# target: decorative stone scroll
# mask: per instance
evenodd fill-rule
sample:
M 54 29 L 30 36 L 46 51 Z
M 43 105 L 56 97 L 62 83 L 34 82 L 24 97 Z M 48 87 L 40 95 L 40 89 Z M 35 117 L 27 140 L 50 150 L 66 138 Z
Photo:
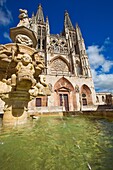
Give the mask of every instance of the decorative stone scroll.
M 27 36 L 22 34 L 18 34 L 15 38 L 15 42 L 17 43 L 24 44 L 24 45 L 31 46 L 32 48 L 33 44 L 33 41 Z

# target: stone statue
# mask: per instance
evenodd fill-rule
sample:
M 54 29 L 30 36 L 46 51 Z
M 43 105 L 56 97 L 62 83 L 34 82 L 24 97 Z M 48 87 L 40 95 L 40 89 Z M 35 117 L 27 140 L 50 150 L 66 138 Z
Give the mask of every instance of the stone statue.
M 17 75 L 18 81 L 21 81 L 21 79 L 27 79 L 31 80 L 33 84 L 35 84 L 35 80 L 33 75 L 34 75 L 35 72 L 34 67 L 32 63 L 32 59 L 30 55 L 28 54 L 23 54 L 23 56 L 20 62 L 19 61 L 16 67 L 17 71 Z
M 49 87 L 46 82 L 46 77 L 43 75 L 39 75 L 39 80 L 37 84 L 36 82 L 36 85 L 29 90 L 30 95 L 33 97 L 35 97 L 39 95 L 50 95 L 51 92 Z
M 27 10 L 19 9 L 20 14 L 19 17 L 20 21 L 18 25 L 17 26 L 17 27 L 22 26 L 24 26 L 28 28 L 30 27 L 30 19 L 29 21 Z
M 39 81 L 36 85 L 37 89 L 38 87 L 39 94 L 43 94 L 43 91 L 44 87 L 47 87 L 46 80 L 45 76 L 43 75 L 39 75 Z
M 45 76 L 43 75 L 39 75 L 39 79 L 35 86 L 32 87 L 29 91 L 30 95 L 36 97 L 38 95 L 45 95 L 44 90 L 45 87 L 47 87 L 46 80 Z
M 38 52 L 34 52 L 36 53 L 33 53 L 32 57 L 33 63 L 35 67 L 36 71 L 36 74 L 39 75 L 44 68 L 44 58 L 41 56 L 39 56 Z
M 76 93 L 79 93 L 79 86 L 77 85 L 76 84 L 75 89 Z

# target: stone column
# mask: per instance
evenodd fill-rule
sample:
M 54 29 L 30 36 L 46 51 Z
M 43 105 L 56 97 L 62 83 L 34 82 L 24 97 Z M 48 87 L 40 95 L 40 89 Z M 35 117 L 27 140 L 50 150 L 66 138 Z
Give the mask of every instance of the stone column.
M 17 125 L 26 123 L 27 121 L 28 113 L 27 115 L 28 108 L 27 110 L 29 99 L 30 101 L 29 97 L 29 93 L 25 91 L 13 91 L 15 92 L 11 92 L 5 100 L 4 114 L 3 119 L 3 125 Z
M 77 107 L 77 111 L 81 111 L 82 109 L 81 100 L 81 96 L 80 92 L 79 87 L 78 85 L 75 86 L 76 96 Z

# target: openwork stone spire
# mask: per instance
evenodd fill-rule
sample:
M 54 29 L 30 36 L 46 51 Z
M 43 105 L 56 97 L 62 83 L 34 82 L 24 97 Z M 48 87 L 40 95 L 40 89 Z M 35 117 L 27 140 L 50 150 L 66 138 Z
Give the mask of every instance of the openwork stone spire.
M 68 28 L 73 30 L 74 28 L 70 19 L 69 15 L 67 11 L 65 11 L 64 26 L 64 28 Z
M 36 22 L 39 23 L 44 23 L 44 19 L 43 10 L 41 4 L 39 4 L 38 9 L 36 15 Z
M 83 39 L 82 36 L 82 34 L 79 26 L 77 25 L 79 24 L 76 24 L 76 28 L 77 38 L 79 40 Z

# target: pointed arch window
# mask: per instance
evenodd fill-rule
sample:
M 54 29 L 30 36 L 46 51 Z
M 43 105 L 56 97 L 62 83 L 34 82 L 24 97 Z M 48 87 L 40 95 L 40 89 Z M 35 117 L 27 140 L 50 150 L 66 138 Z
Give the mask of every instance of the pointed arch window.
M 42 28 L 42 36 L 45 36 L 45 28 Z
M 76 62 L 77 74 L 78 75 L 82 75 L 82 70 L 81 66 L 80 61 L 77 60 Z
M 43 39 L 42 42 L 42 49 L 45 49 L 45 39 Z
M 83 106 L 86 106 L 87 104 L 87 98 L 85 93 L 83 93 L 82 96 L 82 100 Z
M 39 25 L 38 30 L 38 35 L 41 36 L 41 27 Z
M 79 50 L 77 45 L 73 46 L 75 47 L 75 53 L 78 54 L 79 54 Z
M 38 49 L 40 49 L 40 39 L 38 39 Z
M 86 66 L 85 71 L 85 75 L 88 76 L 88 68 Z

